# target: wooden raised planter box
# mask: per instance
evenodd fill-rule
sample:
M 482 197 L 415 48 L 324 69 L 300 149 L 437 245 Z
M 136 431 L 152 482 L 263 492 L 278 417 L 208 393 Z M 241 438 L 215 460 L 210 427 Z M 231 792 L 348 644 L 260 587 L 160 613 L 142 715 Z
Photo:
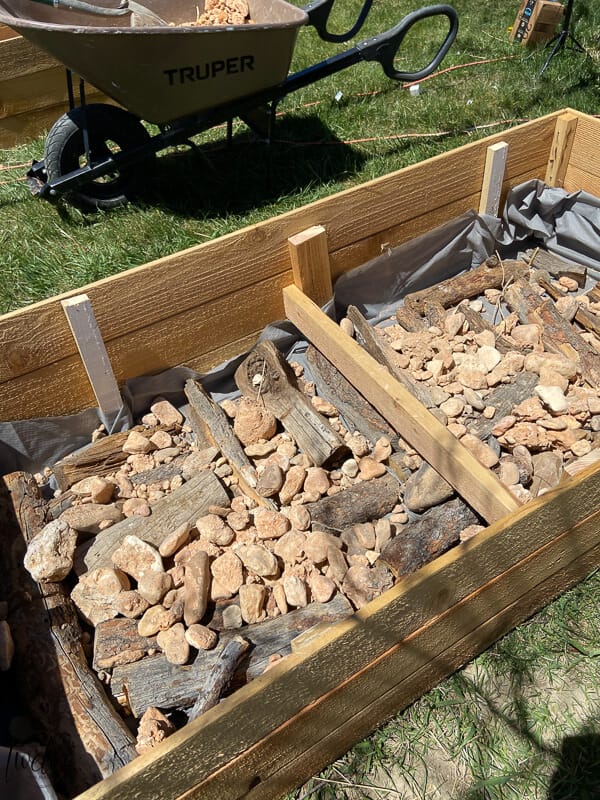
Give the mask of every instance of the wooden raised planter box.
M 380 366 L 321 312 L 310 298 L 324 302 L 336 277 L 379 254 L 383 245 L 397 246 L 468 210 L 486 205 L 522 181 L 537 178 L 570 191 L 581 189 L 600 196 L 600 121 L 566 109 L 335 195 L 286 214 L 85 287 L 118 381 L 183 364 L 202 372 L 248 349 L 266 324 L 288 316 L 406 438 L 418 439 L 422 454 L 490 524 L 472 540 L 458 546 L 401 582 L 346 620 L 303 637 L 292 654 L 162 744 L 79 796 L 79 800 L 129 800 L 133 797 L 216 800 L 276 798 L 309 778 L 389 717 L 399 711 L 600 565 L 600 466 L 593 466 L 522 507 L 493 474 L 473 459 L 455 439 Z M 60 301 L 82 289 L 0 317 L 0 420 L 71 413 L 96 404 Z M 490 157 L 499 151 L 507 155 L 504 172 L 496 170 Z

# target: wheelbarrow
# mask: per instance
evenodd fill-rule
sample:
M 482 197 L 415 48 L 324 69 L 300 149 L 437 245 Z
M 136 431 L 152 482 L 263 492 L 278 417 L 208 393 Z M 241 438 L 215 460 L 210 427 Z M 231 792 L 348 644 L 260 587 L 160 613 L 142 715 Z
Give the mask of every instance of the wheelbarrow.
M 269 139 L 277 103 L 288 94 L 362 61 L 377 61 L 391 80 L 416 82 L 436 70 L 451 46 L 458 30 L 457 12 L 449 5 L 431 5 L 408 14 L 393 29 L 358 42 L 355 46 L 300 71 L 288 75 L 299 27 L 313 25 L 321 39 L 335 43 L 345 42 L 358 35 L 370 11 L 372 0 L 365 1 L 352 28 L 341 34 L 330 32 L 328 26 L 334 0 L 314 0 L 302 9 L 282 0 L 249 0 L 251 22 L 237 25 L 199 26 L 193 23 L 206 0 L 147 0 L 142 7 L 137 3 L 114 5 L 119 0 L 97 0 L 95 7 L 79 0 L 0 0 L 0 20 L 65 65 L 70 110 L 56 121 L 47 135 L 43 160 L 35 161 L 27 174 L 34 193 L 51 200 L 64 196 L 87 209 L 109 209 L 127 202 L 145 185 L 158 153 L 171 146 L 190 143 L 190 137 L 226 122 L 230 138 L 232 120 L 238 117 Z M 405 37 L 418 21 L 445 16 L 449 28 L 430 64 L 415 72 L 397 71 L 394 61 Z M 119 104 L 85 103 L 85 80 Z M 79 95 L 76 103 L 73 74 L 79 76 Z M 159 131 L 152 135 L 143 121 L 157 125 Z

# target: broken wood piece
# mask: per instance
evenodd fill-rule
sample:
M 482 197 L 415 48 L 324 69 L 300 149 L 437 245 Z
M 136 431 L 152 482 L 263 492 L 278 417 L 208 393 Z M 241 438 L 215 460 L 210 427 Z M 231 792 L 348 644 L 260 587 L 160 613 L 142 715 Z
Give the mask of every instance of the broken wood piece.
M 461 531 L 468 526 L 480 523 L 480 520 L 462 500 L 454 499 L 430 509 L 421 515 L 419 519 L 404 525 L 400 534 L 392 538 L 385 546 L 380 557 L 392 570 L 397 578 L 411 574 L 458 543 Z
M 404 299 L 405 304 L 422 315 L 426 304 L 436 303 L 447 309 L 457 305 L 463 300 L 480 296 L 487 289 L 502 289 L 515 279 L 526 275 L 528 271 L 528 266 L 525 262 L 517 260 L 500 260 L 495 256 L 491 256 L 480 266 L 440 282 L 425 289 L 406 295 Z
M 211 470 L 204 470 L 199 472 L 170 494 L 162 498 L 152 506 L 152 514 L 148 517 L 133 516 L 119 522 L 97 534 L 95 538 L 78 546 L 75 556 L 75 570 L 77 574 L 101 567 L 112 567 L 111 555 L 127 535 L 134 535 L 156 547 L 171 533 L 184 524 L 194 525 L 197 519 L 206 514 L 211 505 L 227 505 L 229 501 L 228 494 L 218 477 Z
M 254 398 L 259 398 L 264 405 L 281 423 L 285 429 L 294 439 L 298 447 L 314 465 L 326 467 L 337 465 L 349 455 L 349 449 L 328 422 L 326 418 L 315 409 L 306 395 L 298 389 L 295 375 L 287 362 L 273 343 L 265 340 L 256 346 L 235 372 L 235 380 L 238 387 L 244 395 Z
M 257 482 L 256 470 L 247 457 L 239 440 L 235 434 L 224 411 L 207 393 L 199 382 L 188 378 L 183 389 L 190 404 L 189 418 L 193 431 L 200 441 L 206 440 L 219 449 L 222 454 L 228 461 L 244 492 L 262 505 L 274 508 L 273 502 L 262 497 L 256 490 Z
M 580 288 L 584 287 L 587 276 L 587 267 L 574 263 L 555 255 L 543 249 L 527 250 L 525 255 L 531 268 L 532 267 L 547 272 L 555 278 L 566 277 L 576 280 Z
M 328 603 L 309 603 L 306 607 L 293 610 L 276 618 L 243 627 L 235 631 L 225 631 L 219 634 L 219 643 L 214 650 L 199 651 L 193 663 L 183 666 L 171 665 L 162 654 L 145 658 L 135 663 L 115 667 L 111 678 L 111 692 L 120 703 L 128 703 L 135 717 L 139 717 L 149 705 L 153 705 L 162 709 L 185 708 L 192 706 L 226 643 L 236 635 L 242 635 L 251 645 L 244 659 L 238 666 L 233 682 L 235 686 L 242 685 L 262 674 L 269 664 L 270 657 L 275 654 L 284 656 L 291 652 L 291 641 L 301 633 L 319 623 L 334 623 L 353 614 L 352 606 L 343 595 L 337 594 Z
M 108 415 L 118 412 L 122 408 L 123 403 L 103 339 L 98 326 L 91 302 L 86 294 L 82 294 L 60 301 L 66 316 L 99 407 L 102 413 Z
M 319 224 L 288 238 L 288 244 L 294 281 L 297 286 L 318 305 L 322 306 L 331 299 L 333 292 L 326 230 Z
M 426 330 L 427 324 L 423 317 L 418 313 L 409 305 L 401 305 L 396 311 L 396 319 L 399 325 L 407 332 L 420 332 Z
M 469 325 L 469 329 L 475 333 L 479 333 L 483 331 L 491 331 L 495 337 L 495 346 L 497 350 L 503 354 L 513 350 L 518 351 L 522 349 L 520 345 L 499 334 L 495 326 L 490 323 L 478 312 L 465 303 L 459 306 L 459 310 L 464 316 Z
M 414 380 L 407 371 L 400 368 L 395 362 L 396 353 L 383 339 L 379 338 L 362 314 L 355 306 L 349 306 L 347 310 L 347 316 L 351 320 L 367 351 L 376 361 L 386 367 L 390 373 L 397 380 L 421 403 L 427 408 L 432 408 L 436 406 L 427 387 Z
M 336 494 L 323 497 L 315 502 L 306 504 L 311 520 L 313 530 L 319 529 L 332 533 L 339 533 L 351 525 L 379 519 L 391 512 L 392 508 L 399 502 L 399 495 L 400 483 L 396 475 L 388 474 L 355 484 Z
M 285 308 L 288 317 L 320 351 L 336 365 L 356 387 L 386 418 L 398 432 L 438 473 L 443 476 L 488 523 L 500 518 L 521 506 L 519 502 L 491 471 L 482 466 L 475 456 L 463 445 L 381 365 L 377 362 L 354 340 L 340 333 L 339 327 L 295 287 L 291 286 L 283 290 Z
M 131 663 L 142 658 L 151 651 L 158 649 L 155 636 L 149 637 L 140 636 L 138 632 L 138 620 L 121 617 L 99 622 L 94 628 L 92 666 L 96 671 L 110 669 L 118 665 Z
M 578 121 L 576 116 L 570 112 L 566 112 L 556 119 L 555 129 L 545 176 L 545 182 L 548 186 L 562 188 L 564 181 L 577 128 Z
M 483 440 L 487 439 L 497 422 L 505 416 L 509 415 L 514 407 L 533 395 L 535 386 L 539 384 L 539 374 L 527 371 L 523 371 L 512 377 L 510 382 L 506 384 L 501 384 L 490 392 L 486 397 L 486 403 L 496 409 L 494 416 L 490 420 L 481 415 L 468 426 L 468 432 Z
M 5 596 L 9 601 L 9 618 L 16 648 L 14 666 L 30 711 L 41 731 L 55 787 L 69 797 L 77 795 L 126 764 L 136 756 L 134 738 L 109 701 L 103 687 L 88 666 L 81 642 L 82 636 L 75 609 L 61 583 L 37 584 L 23 567 L 23 557 L 27 543 L 37 535 L 46 522 L 45 505 L 35 479 L 26 473 L 16 472 L 5 476 L 2 485 L 3 538 L 4 557 L 0 559 Z
M 318 394 L 333 404 L 351 431 L 356 430 L 366 437 L 373 446 L 380 437 L 386 437 L 392 440 L 397 439 L 396 433 L 382 416 L 363 397 L 331 362 L 310 344 L 305 355 L 312 376 L 317 386 Z
M 585 329 L 600 337 L 600 318 L 595 314 L 587 310 L 583 306 L 579 305 L 574 317 L 575 321 Z M 544 277 L 543 273 L 536 275 L 536 281 L 554 301 L 568 294 L 566 291 L 560 291 L 550 282 Z
M 230 684 L 240 661 L 249 646 L 249 642 L 237 634 L 229 640 L 221 652 L 218 660 L 213 666 L 205 682 L 202 687 L 194 704 L 188 713 L 188 722 L 195 720 L 208 710 L 218 704 L 219 700 Z
M 508 144 L 505 142 L 497 142 L 487 148 L 479 210 L 480 214 L 498 215 L 507 158 L 508 152 Z

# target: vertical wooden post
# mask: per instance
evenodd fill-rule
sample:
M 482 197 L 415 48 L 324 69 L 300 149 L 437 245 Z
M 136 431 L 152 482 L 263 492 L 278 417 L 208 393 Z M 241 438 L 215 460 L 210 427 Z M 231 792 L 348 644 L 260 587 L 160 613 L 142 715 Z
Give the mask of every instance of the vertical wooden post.
M 66 316 L 99 407 L 102 413 L 107 414 L 119 411 L 123 403 L 107 352 L 100 332 L 90 300 L 86 294 L 82 294 L 60 301 Z
M 498 215 L 499 208 L 508 150 L 508 144 L 505 142 L 498 142 L 488 147 L 486 157 L 479 211 L 482 214 Z
M 322 306 L 331 299 L 333 292 L 326 230 L 321 226 L 313 226 L 287 239 L 289 248 L 295 285 L 307 296 L 318 305 Z
M 577 127 L 577 116 L 572 113 L 568 112 L 557 118 L 555 131 L 550 153 L 545 179 L 546 184 L 553 187 L 562 188 L 563 186 Z

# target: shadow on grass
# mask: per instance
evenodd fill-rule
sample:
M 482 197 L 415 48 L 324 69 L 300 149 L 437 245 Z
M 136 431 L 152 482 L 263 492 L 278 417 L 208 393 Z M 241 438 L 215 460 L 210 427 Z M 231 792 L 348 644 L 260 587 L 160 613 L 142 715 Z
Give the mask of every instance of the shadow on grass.
M 359 171 L 365 160 L 365 155 L 338 139 L 317 116 L 298 118 L 287 117 L 275 125 L 272 144 L 268 144 L 247 131 L 236 134 L 228 147 L 224 128 L 222 141 L 211 142 L 188 149 L 163 154 L 158 160 L 156 174 L 143 202 L 183 216 L 191 217 L 245 212 L 277 201 L 289 194 L 308 191 L 312 187 L 351 176 Z
M 547 796 L 547 800 L 598 800 L 600 796 L 600 735 L 591 733 L 565 737 L 562 744 L 559 757 L 559 763 L 552 777 Z

